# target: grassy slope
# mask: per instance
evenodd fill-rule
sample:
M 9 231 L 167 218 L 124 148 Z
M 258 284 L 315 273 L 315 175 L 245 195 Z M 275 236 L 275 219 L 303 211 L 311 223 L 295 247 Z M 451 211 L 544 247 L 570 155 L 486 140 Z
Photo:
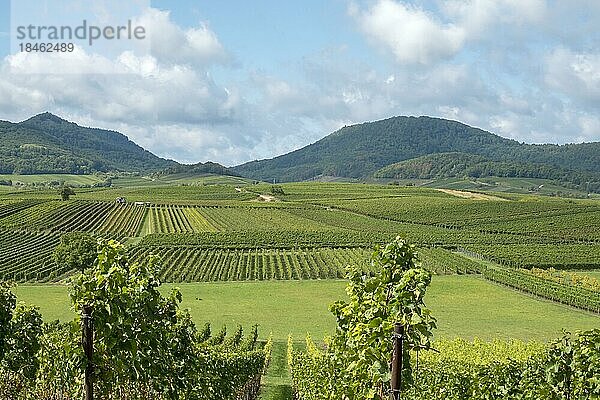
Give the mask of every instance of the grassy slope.
M 196 283 L 180 285 L 184 300 L 182 306 L 189 309 L 198 324 L 209 321 L 216 327 L 226 324 L 232 328 L 238 323 L 246 327 L 258 322 L 263 336 L 273 333 L 275 340 L 283 341 L 290 332 L 299 341 L 309 332 L 314 338 L 320 338 L 333 331 L 335 321 L 327 308 L 328 304 L 344 297 L 345 281 L 269 281 L 263 282 Z M 438 320 L 437 337 L 477 337 L 489 339 L 494 337 L 547 340 L 558 336 L 563 328 L 570 330 L 587 329 L 600 326 L 600 317 L 563 306 L 529 297 L 471 276 L 436 276 L 428 296 L 428 303 Z M 65 286 L 41 286 L 20 286 L 15 290 L 20 300 L 39 305 L 46 320 L 71 318 Z M 167 290 L 172 285 L 164 285 Z
M 48 183 L 54 181 L 63 181 L 67 184 L 78 185 L 91 185 L 103 181 L 104 178 L 100 175 L 82 175 L 60 174 L 42 174 L 24 175 L 0 174 L 0 180 L 12 180 L 13 184 L 17 182 L 21 182 L 26 184 L 39 183 Z
M 210 174 L 196 174 L 181 173 L 177 174 L 166 175 L 157 178 L 143 177 L 120 177 L 113 180 L 113 186 L 118 187 L 148 187 L 168 185 L 198 185 L 196 186 L 219 184 L 244 185 L 252 183 L 252 181 L 244 178 L 229 176 Z
M 555 184 L 554 182 L 544 179 L 524 178 L 487 177 L 478 179 L 468 179 L 454 178 L 440 179 L 428 181 L 421 181 L 414 180 L 415 185 L 426 187 L 439 188 L 446 188 L 462 190 L 489 191 L 529 194 L 532 187 L 538 187 L 536 194 L 549 195 L 559 192 L 566 194 L 578 196 L 586 196 L 585 192 Z M 591 196 L 598 197 L 597 193 Z M 539 188 L 540 184 L 544 186 Z M 410 182 L 406 180 L 402 182 Z

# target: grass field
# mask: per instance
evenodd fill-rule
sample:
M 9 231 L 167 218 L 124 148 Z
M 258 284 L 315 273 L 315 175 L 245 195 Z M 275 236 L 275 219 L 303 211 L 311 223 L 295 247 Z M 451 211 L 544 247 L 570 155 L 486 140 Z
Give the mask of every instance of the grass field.
M 168 185 L 209 185 L 220 184 L 245 185 L 253 182 L 251 180 L 239 177 L 208 174 L 201 174 L 179 173 L 154 178 L 138 176 L 127 176 L 119 177 L 113 180 L 113 186 L 118 187 L 142 187 Z
M 588 194 L 579 190 L 568 188 L 546 179 L 524 178 L 486 177 L 487 178 L 474 179 L 450 178 L 431 181 L 414 181 L 415 185 L 425 187 L 444 188 L 464 190 L 521 193 L 523 194 L 532 193 L 531 189 L 535 188 L 535 193 L 543 195 L 554 195 L 558 193 L 565 195 L 585 196 Z
M 259 399 L 266 400 L 291 400 L 294 398 L 292 389 L 290 383 L 289 369 L 287 359 L 287 344 L 283 342 L 274 342 L 273 345 L 270 364 L 266 374 L 263 378 L 263 385 Z
M 80 175 L 58 174 L 45 174 L 23 175 L 0 174 L 0 180 L 11 180 L 13 184 L 20 182 L 24 184 L 45 183 L 54 182 L 52 181 L 61 182 L 71 185 L 91 185 L 103 181 L 104 177 L 100 175 Z
M 337 280 L 320 281 L 281 281 L 205 283 L 179 284 L 183 297 L 182 307 L 190 309 L 195 321 L 200 325 L 208 320 L 215 328 L 225 324 L 233 329 L 237 323 L 247 327 L 258 323 L 263 337 L 271 332 L 277 341 L 285 340 L 290 332 L 296 339 L 302 340 L 308 332 L 315 338 L 321 338 L 333 331 L 335 322 L 328 310 L 328 305 L 338 299 L 344 298 L 345 281 Z M 435 276 L 426 302 L 438 320 L 437 337 L 454 337 L 491 339 L 491 337 L 547 340 L 560 336 L 562 329 L 573 330 L 600 327 L 600 317 L 564 306 L 536 299 L 485 281 L 475 276 Z M 38 305 L 46 320 L 58 319 L 65 320 L 72 318 L 66 287 L 57 285 L 22 285 L 15 289 L 19 300 Z M 174 285 L 164 285 L 167 290 Z
M 591 271 L 573 271 L 579 274 L 587 275 L 596 279 L 600 280 L 600 271 L 598 270 L 595 270 Z

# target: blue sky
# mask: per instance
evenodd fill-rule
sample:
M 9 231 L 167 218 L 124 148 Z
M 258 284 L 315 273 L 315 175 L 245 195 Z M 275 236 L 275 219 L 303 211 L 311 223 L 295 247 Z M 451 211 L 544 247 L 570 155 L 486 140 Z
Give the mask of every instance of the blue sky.
M 517 140 L 531 143 L 600 141 L 600 2 L 589 0 L 435 0 L 421 1 L 379 0 L 233 1 L 99 0 L 93 3 L 129 4 L 136 15 L 110 13 L 115 25 L 130 17 L 149 31 L 148 48 L 136 47 L 127 42 L 104 42 L 92 47 L 78 46 L 74 53 L 59 55 L 11 52 L 11 1 L 0 0 L 0 119 L 17 121 L 46 110 L 81 124 L 119 130 L 158 155 L 189 163 L 210 160 L 232 165 L 254 159 L 277 156 L 315 141 L 345 125 L 400 115 L 428 115 L 457 120 Z M 75 23 L 81 14 L 93 20 L 95 11 L 82 0 L 15 0 L 21 6 L 27 1 L 49 12 L 13 13 L 14 21 Z M 53 9 L 72 3 L 78 5 L 80 12 L 70 17 Z

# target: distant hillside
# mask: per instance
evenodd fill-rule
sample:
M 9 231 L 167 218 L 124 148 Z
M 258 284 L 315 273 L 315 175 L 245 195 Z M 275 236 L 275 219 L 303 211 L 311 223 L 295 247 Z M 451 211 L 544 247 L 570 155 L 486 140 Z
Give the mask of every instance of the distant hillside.
M 572 187 L 579 190 L 596 192 L 600 192 L 600 173 L 585 171 L 572 170 L 543 164 L 501 161 L 493 161 L 482 156 L 463 153 L 437 153 L 399 162 L 385 167 L 375 172 L 373 176 L 377 178 L 400 179 L 421 179 L 472 178 L 495 177 L 548 179 L 563 185 Z
M 20 123 L 0 121 L 0 173 L 7 174 L 67 173 L 72 174 L 83 174 L 93 172 L 121 171 L 144 172 L 160 170 L 176 164 L 174 161 L 163 159 L 142 148 L 120 133 L 113 131 L 83 127 L 48 113 L 42 113 Z
M 458 152 L 484 156 L 493 161 L 505 161 L 544 164 L 555 167 L 600 172 L 600 143 L 564 145 L 534 145 L 524 144 L 454 121 L 428 117 L 395 117 L 384 120 L 345 127 L 314 143 L 298 150 L 272 159 L 249 162 L 233 168 L 237 172 L 249 178 L 270 181 L 274 179 L 281 181 L 305 180 L 324 175 L 331 176 L 359 178 L 368 177 L 384 166 L 429 154 L 452 152 Z
M 208 174 L 224 175 L 235 176 L 241 176 L 232 170 L 220 164 L 208 161 L 210 162 L 193 164 L 189 165 L 181 164 L 174 165 L 156 173 L 155 176 L 162 176 L 185 173 L 186 174 L 197 174 L 195 175 Z

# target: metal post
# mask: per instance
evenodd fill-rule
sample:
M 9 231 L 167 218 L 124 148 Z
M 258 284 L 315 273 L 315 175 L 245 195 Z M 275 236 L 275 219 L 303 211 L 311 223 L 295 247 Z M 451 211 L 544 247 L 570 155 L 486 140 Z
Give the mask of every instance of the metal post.
M 93 367 L 92 359 L 93 353 L 93 339 L 94 334 L 93 329 L 92 308 L 88 305 L 83 305 L 82 326 L 82 343 L 84 352 L 86 359 L 86 364 L 84 380 L 84 384 L 85 400 L 93 400 L 93 381 L 92 383 Z
M 393 347 L 391 375 L 391 400 L 400 400 L 403 363 L 403 350 L 404 330 L 404 326 L 399 323 L 395 323 L 394 332 L 392 337 L 393 341 Z

